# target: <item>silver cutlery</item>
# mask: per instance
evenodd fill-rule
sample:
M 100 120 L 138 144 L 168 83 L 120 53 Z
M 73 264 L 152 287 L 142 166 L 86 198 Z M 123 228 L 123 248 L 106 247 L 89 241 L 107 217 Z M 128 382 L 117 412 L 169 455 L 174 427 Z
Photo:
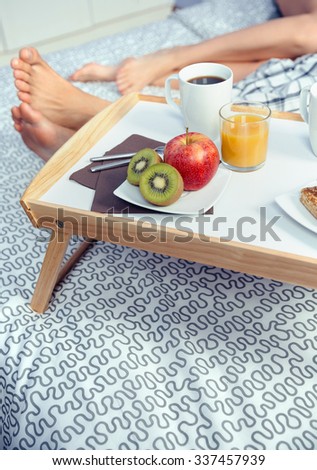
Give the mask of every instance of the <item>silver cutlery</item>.
M 107 162 L 93 167 L 89 170 L 94 173 L 97 172 L 113 168 L 115 168 L 127 165 L 129 162 L 131 157 L 134 156 L 136 152 L 132 152 L 134 153 L 129 153 L 113 155 L 108 155 L 104 154 L 103 156 L 99 157 L 93 157 L 90 159 L 92 162 L 101 161 L 105 161 Z M 161 158 L 163 158 L 164 150 L 164 145 L 157 147 L 153 149 L 158 153 Z M 118 160 L 119 158 L 124 160 L 117 162 L 108 163 L 108 161 L 113 160 Z M 124 157 L 130 157 L 129 159 L 124 159 Z
M 129 157 L 131 157 L 136 153 L 126 153 L 111 155 L 112 154 L 107 155 L 105 152 L 105 154 L 101 156 L 95 157 L 90 158 L 91 163 L 92 162 L 105 161 L 116 160 Z
M 111 160 L 115 160 L 128 157 L 132 157 L 136 152 L 125 153 L 112 155 L 113 154 L 108 155 L 105 151 L 104 155 L 90 158 L 90 161 L 93 162 Z M 162 157 L 163 155 L 165 145 L 161 145 L 153 149 L 154 150 Z
M 112 168 L 116 168 L 127 165 L 130 161 L 130 157 L 129 159 L 126 159 L 119 162 L 115 162 L 103 163 L 105 164 L 95 166 L 90 168 L 90 171 L 94 173 L 97 172 L 104 170 L 110 169 Z

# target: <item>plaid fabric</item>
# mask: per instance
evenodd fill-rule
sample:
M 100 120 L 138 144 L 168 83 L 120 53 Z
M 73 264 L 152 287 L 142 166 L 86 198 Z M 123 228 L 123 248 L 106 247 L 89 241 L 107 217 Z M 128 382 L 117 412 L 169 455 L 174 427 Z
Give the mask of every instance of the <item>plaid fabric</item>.
M 299 96 L 302 88 L 317 81 L 317 54 L 310 54 L 299 57 L 295 60 L 287 59 L 272 59 L 262 65 L 254 72 L 234 86 L 234 93 L 235 97 L 258 101 L 266 103 L 273 109 L 282 111 L 299 112 Z

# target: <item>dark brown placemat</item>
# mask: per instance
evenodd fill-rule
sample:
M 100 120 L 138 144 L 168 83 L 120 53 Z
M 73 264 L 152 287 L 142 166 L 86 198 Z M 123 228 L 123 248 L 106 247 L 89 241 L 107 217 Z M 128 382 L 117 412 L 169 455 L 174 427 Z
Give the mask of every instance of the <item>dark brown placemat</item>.
M 111 213 L 129 214 L 138 213 L 153 213 L 155 211 L 140 207 L 117 197 L 112 193 L 125 181 L 127 174 L 127 166 L 126 166 L 100 172 L 91 209 L 93 211 L 112 214 Z
M 93 166 L 99 165 L 103 162 L 94 162 L 79 170 L 73 173 L 69 178 L 80 184 L 95 190 L 95 194 L 91 209 L 93 211 L 105 213 L 152 213 L 156 211 L 148 210 L 127 202 L 114 195 L 113 191 L 125 181 L 127 174 L 127 166 L 105 170 L 99 172 L 93 173 L 89 170 Z M 136 152 L 145 147 L 154 148 L 160 145 L 165 145 L 165 143 L 137 134 L 133 134 L 111 150 L 107 151 L 112 154 L 116 154 L 130 152 Z

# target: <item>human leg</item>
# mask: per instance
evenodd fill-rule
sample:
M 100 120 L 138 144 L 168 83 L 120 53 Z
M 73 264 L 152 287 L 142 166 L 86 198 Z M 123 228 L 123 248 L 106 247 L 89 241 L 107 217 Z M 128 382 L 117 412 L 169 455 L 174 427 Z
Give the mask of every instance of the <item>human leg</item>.
M 132 58 L 126 59 L 123 63 L 118 66 L 116 81 L 119 91 L 123 94 L 135 91 L 139 91 L 146 85 L 164 86 L 165 80 L 169 75 L 178 71 L 183 65 L 179 65 L 176 69 L 176 63 L 189 65 L 184 62 L 173 60 L 172 57 L 183 56 L 185 48 L 177 48 L 161 51 L 138 58 Z M 258 68 L 264 61 L 216 61 L 225 65 L 232 69 L 235 82 L 239 81 Z
M 70 83 L 54 71 L 42 58 L 36 49 L 32 48 L 24 48 L 20 50 L 19 58 L 12 59 L 11 64 L 19 98 L 22 102 L 30 104 L 34 110 L 38 110 L 47 118 L 52 122 L 62 126 L 77 130 L 92 117 L 107 106 L 110 102 L 84 92 Z
M 151 65 L 152 58 L 143 56 L 144 64 L 142 65 L 141 59 L 129 59 L 129 64 L 127 61 L 127 67 L 122 69 L 122 71 L 117 73 L 117 85 L 120 92 L 124 94 L 134 91 L 138 91 L 141 82 L 137 78 L 138 70 L 140 66 L 142 67 L 146 62 L 150 67 Z M 219 61 L 218 63 L 222 63 L 232 69 L 233 73 L 234 82 L 237 82 L 256 70 L 264 61 L 236 62 L 223 62 Z M 169 72 L 154 79 L 150 84 L 156 86 L 164 87 L 165 81 L 170 74 L 179 71 L 175 69 L 171 69 Z M 145 74 L 142 75 L 143 79 L 146 80 Z

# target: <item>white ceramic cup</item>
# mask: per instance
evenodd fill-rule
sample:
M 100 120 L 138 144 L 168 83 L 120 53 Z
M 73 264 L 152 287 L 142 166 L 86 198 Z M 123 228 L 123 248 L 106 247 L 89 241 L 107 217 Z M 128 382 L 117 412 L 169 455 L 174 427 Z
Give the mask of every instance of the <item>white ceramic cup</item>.
M 300 112 L 304 120 L 308 124 L 309 132 L 309 138 L 313 152 L 317 157 L 317 82 L 312 85 L 307 86 L 302 89 L 300 96 Z
M 168 104 L 182 113 L 185 126 L 191 132 L 199 132 L 206 135 L 215 141 L 219 136 L 219 110 L 225 104 L 231 101 L 232 93 L 233 74 L 231 69 L 224 65 L 216 63 L 197 63 L 185 67 L 180 70 L 178 74 L 174 74 L 168 77 L 165 82 L 165 96 Z M 197 77 L 220 77 L 222 80 L 216 83 L 210 84 L 197 84 L 191 83 L 188 81 Z M 180 97 L 180 105 L 176 104 L 171 93 L 171 81 L 175 79 L 179 81 Z

